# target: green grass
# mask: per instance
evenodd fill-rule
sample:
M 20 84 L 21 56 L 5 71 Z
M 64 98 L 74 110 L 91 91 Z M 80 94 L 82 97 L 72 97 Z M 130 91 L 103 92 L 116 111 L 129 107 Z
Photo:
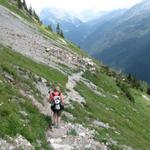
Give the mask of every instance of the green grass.
M 33 95 L 34 95 L 37 100 L 42 103 L 43 103 L 43 99 L 40 93 L 33 83 L 34 81 L 34 76 L 32 72 L 31 72 L 27 74 L 27 71 L 29 70 L 24 70 L 21 75 L 20 73 L 19 73 L 17 68 L 16 67 L 16 66 L 11 65 L 13 64 L 4 63 L 2 64 L 1 62 L 0 67 L 1 67 L 0 72 L 3 72 L 5 74 L 7 73 L 9 75 L 14 79 L 14 85 L 15 83 L 17 87 L 24 90 L 24 91 L 28 91 Z M 24 75 L 28 77 L 26 79 L 24 76 Z
M 119 144 L 125 144 L 132 147 L 137 150 L 149 150 L 150 145 L 149 140 L 150 142 L 150 118 L 149 113 L 150 115 L 150 110 L 148 106 L 150 106 L 150 102 L 145 101 L 142 97 L 140 92 L 133 89 L 131 90 L 133 95 L 136 99 L 135 104 L 131 103 L 126 97 L 120 96 L 119 99 L 112 99 L 108 94 L 105 98 L 99 96 L 95 94 L 90 90 L 83 84 L 79 83 L 76 87 L 75 89 L 83 96 L 84 96 L 86 100 L 86 104 L 84 104 L 84 109 L 80 104 L 76 103 L 73 103 L 74 109 L 68 108 L 67 111 L 73 114 L 75 118 L 74 122 L 78 122 L 83 124 L 92 128 L 94 127 L 91 123 L 94 120 L 99 120 L 109 124 L 110 126 L 116 128 L 114 129 L 104 129 L 99 127 L 95 127 L 95 128 L 97 132 L 96 137 L 96 139 L 103 142 L 108 141 L 110 137 L 111 138 L 119 142 Z M 115 131 L 119 132 L 120 134 L 115 133 Z
M 105 90 L 106 98 L 102 97 L 99 97 L 91 92 L 90 91 L 86 86 L 80 83 L 76 88 L 86 99 L 87 101 L 86 107 L 89 109 L 87 111 L 91 112 L 96 119 L 101 120 L 109 124 L 117 129 L 120 133 L 120 135 L 114 134 L 114 131 L 110 130 L 106 130 L 104 129 L 102 130 L 98 129 L 98 135 L 96 136 L 100 141 L 107 140 L 109 136 L 113 139 L 117 140 L 118 141 L 122 144 L 130 145 L 132 147 L 136 149 L 143 150 L 148 150 L 150 145 L 149 140 L 150 142 L 150 129 L 148 128 L 150 125 L 150 118 L 149 114 L 150 112 L 149 105 L 150 107 L 150 102 L 143 99 L 141 95 L 144 94 L 139 90 L 135 89 L 131 86 L 124 82 L 126 89 L 130 94 L 130 98 L 131 96 L 134 100 L 134 103 L 130 100 L 124 92 L 120 87 L 118 87 L 114 77 L 106 76 L 107 72 L 103 73 L 99 71 L 96 72 L 96 74 L 93 74 L 87 71 L 88 72 L 85 72 L 83 76 L 88 79 L 94 83 L 99 87 Z M 119 96 L 119 99 L 117 99 L 113 100 L 108 93 L 109 92 L 115 94 Z M 95 104 L 91 102 L 95 102 L 98 101 L 98 105 L 93 105 Z M 123 79 L 115 77 L 119 80 Z
M 114 77 L 107 76 L 106 74 L 99 72 L 101 71 L 95 71 L 97 72 L 93 74 L 89 71 L 87 71 L 83 74 L 83 78 L 84 77 L 88 79 L 94 83 L 96 85 L 101 88 L 105 91 L 110 92 L 113 94 L 117 94 L 118 93 L 116 92 L 121 90 L 117 87 L 116 82 L 113 78 Z
M 67 133 L 67 135 L 77 136 L 78 135 L 75 129 L 69 129 Z
M 57 40 L 61 37 L 59 36 L 54 32 L 52 32 L 48 30 L 47 29 L 43 24 L 42 26 L 38 26 L 39 31 L 44 35 L 45 35 L 45 37 L 50 39 Z
M 20 89 L 24 90 L 33 91 L 33 93 L 34 97 L 38 99 L 36 93 L 39 93 L 38 92 L 33 83 L 33 74 L 36 74 L 47 79 L 50 82 L 55 82 L 61 84 L 62 88 L 63 86 L 64 88 L 67 81 L 67 77 L 60 73 L 60 72 L 45 65 L 36 63 L 30 59 L 29 59 L 22 55 L 13 51 L 9 48 L 4 47 L 0 44 L 0 105 L 0 137 L 4 138 L 8 135 L 12 137 L 16 136 L 18 132 L 28 140 L 34 145 L 36 149 L 40 149 L 42 148 L 46 149 L 50 149 L 47 144 L 46 142 L 45 135 L 45 131 L 49 123 L 51 123 L 51 118 L 43 116 L 31 102 L 32 101 L 27 98 L 22 96 L 19 91 Z M 24 78 L 24 76 L 19 75 L 16 66 L 18 66 L 26 71 L 30 71 L 29 78 Z M 13 77 L 14 81 L 12 83 L 8 82 L 5 78 L 5 74 L 8 74 Z M 22 115 L 19 111 L 25 111 L 28 115 L 26 116 Z M 41 146 L 38 146 L 37 141 L 38 140 L 42 141 L 41 142 Z M 38 98 L 42 100 L 42 97 Z
M 67 82 L 67 77 L 58 71 L 43 64 L 39 64 L 34 62 L 33 60 L 29 59 L 22 55 L 16 52 L 12 51 L 8 48 L 1 46 L 0 47 L 0 64 L 3 65 L 7 65 L 5 64 L 12 65 L 16 65 L 26 69 L 40 76 L 45 78 L 46 79 L 51 83 L 55 82 L 61 85 L 61 87 L 65 87 L 65 86 Z
M 76 45 L 68 41 L 67 40 L 67 44 L 70 49 L 74 52 L 84 57 L 89 57 L 87 53 L 85 52 L 80 48 Z
M 108 68 L 107 67 L 103 69 L 104 72 L 97 71 L 96 74 L 91 74 L 90 72 L 86 71 L 83 76 L 91 81 L 99 87 L 105 91 L 106 97 L 101 97 L 95 94 L 82 83 L 78 84 L 75 89 L 86 99 L 86 103 L 83 108 L 78 102 L 73 102 L 74 108 L 66 108 L 66 110 L 74 115 L 74 119 L 73 122 L 81 123 L 93 129 L 93 127 L 96 129 L 97 133 L 95 136 L 96 139 L 105 142 L 110 138 L 111 138 L 119 142 L 119 144 L 125 144 L 130 146 L 137 150 L 149 150 L 150 144 L 150 108 L 150 102 L 143 99 L 141 95 L 141 92 L 131 88 L 129 90 L 135 100 L 134 104 L 130 102 L 126 96 L 122 93 L 121 89 L 117 86 L 116 82 L 113 77 L 113 71 L 107 72 Z M 22 68 L 47 79 L 51 83 L 56 82 L 60 84 L 62 88 L 65 87 L 67 81 L 67 77 L 58 71 L 47 66 L 43 64 L 36 63 L 20 54 L 0 45 L 0 90 L 0 118 L 0 136 L 4 138 L 8 135 L 13 137 L 18 133 L 22 134 L 25 138 L 29 140 L 33 145 L 37 145 L 36 140 L 38 139 L 42 141 L 42 148 L 48 149 L 46 142 L 44 133 L 47 126 L 49 122 L 51 122 L 50 118 L 48 118 L 40 114 L 39 112 L 26 97 L 23 97 L 18 91 L 21 86 L 25 88 L 31 88 L 35 94 L 37 92 L 32 83 L 33 82 L 32 78 L 28 80 L 18 75 L 16 69 L 12 66 L 18 66 Z M 18 14 L 23 18 L 30 22 L 35 23 L 32 19 L 22 11 L 18 9 L 7 0 L 0 0 L 0 4 L 8 8 L 12 11 Z M 55 40 L 59 40 L 59 36 L 57 34 L 47 31 L 44 26 L 38 26 L 39 30 L 48 38 Z M 99 127 L 95 127 L 90 123 L 95 120 L 99 120 L 105 123 L 109 123 L 110 126 L 116 129 L 104 129 Z M 67 46 L 74 52 L 82 56 L 87 57 L 88 55 L 82 52 L 80 48 L 69 42 L 67 42 Z M 4 71 L 12 75 L 15 80 L 18 84 L 10 84 L 5 82 L 2 74 Z M 118 100 L 112 97 L 111 98 L 111 94 L 115 94 L 119 96 Z M 24 116 L 18 112 L 23 111 L 27 113 L 27 116 Z M 69 134 L 76 134 L 72 130 Z M 108 72 L 112 77 L 106 75 Z M 115 133 L 115 130 L 120 133 L 120 134 Z M 36 149 L 42 149 L 40 148 L 37 146 Z M 120 92 L 118 95 L 118 91 Z
M 0 137 L 5 138 L 6 138 L 6 134 L 7 135 L 14 137 L 19 133 L 20 134 L 28 140 L 34 145 L 36 149 L 40 149 L 42 148 L 46 149 L 50 149 L 46 143 L 45 134 L 45 130 L 49 123 L 51 123 L 51 119 L 40 114 L 36 107 L 31 103 L 31 100 L 29 100 L 21 95 L 16 87 L 4 82 L 1 75 L 0 91 L 0 105 L 1 103 L 0 110 Z M 40 140 L 42 145 L 38 147 L 37 140 Z M 20 110 L 21 111 L 25 112 L 28 116 L 20 114 Z

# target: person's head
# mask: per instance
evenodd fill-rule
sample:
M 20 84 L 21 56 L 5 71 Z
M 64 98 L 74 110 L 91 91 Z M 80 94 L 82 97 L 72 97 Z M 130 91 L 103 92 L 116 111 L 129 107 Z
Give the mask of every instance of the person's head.
M 55 86 L 54 89 L 54 91 L 60 91 L 60 87 L 59 86 Z

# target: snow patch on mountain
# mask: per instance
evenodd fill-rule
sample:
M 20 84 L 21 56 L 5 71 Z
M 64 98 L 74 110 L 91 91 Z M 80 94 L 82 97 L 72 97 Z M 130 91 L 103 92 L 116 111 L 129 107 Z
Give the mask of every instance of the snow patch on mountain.
M 70 29 L 74 27 L 75 27 L 79 26 L 82 22 L 77 16 L 74 12 L 71 11 L 58 8 L 43 8 L 41 12 L 40 13 L 40 17 L 44 24 L 49 25 L 50 23 L 53 27 L 54 26 L 58 23 L 60 24 L 63 30 L 66 30 L 67 28 Z

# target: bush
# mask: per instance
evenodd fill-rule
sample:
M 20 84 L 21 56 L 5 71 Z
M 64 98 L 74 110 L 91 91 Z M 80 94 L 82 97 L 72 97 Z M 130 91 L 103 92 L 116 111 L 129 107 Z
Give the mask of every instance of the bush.
M 147 90 L 147 94 L 150 95 L 150 86 Z
M 17 0 L 17 5 L 19 9 L 22 9 L 22 4 L 21 0 Z
M 147 82 L 143 81 L 140 81 L 140 90 L 143 92 L 147 92 L 148 88 L 148 86 Z
M 125 95 L 131 102 L 135 103 L 135 99 L 134 98 L 130 92 L 129 88 L 130 88 L 127 84 L 120 81 L 117 81 L 117 85 Z
M 131 86 L 132 84 L 132 87 L 136 88 L 142 91 L 142 92 L 146 92 L 148 88 L 148 86 L 147 82 L 139 80 L 134 76 L 130 74 L 128 74 L 127 77 L 128 82 Z
M 69 129 L 67 133 L 67 135 L 77 136 L 77 133 L 75 129 Z

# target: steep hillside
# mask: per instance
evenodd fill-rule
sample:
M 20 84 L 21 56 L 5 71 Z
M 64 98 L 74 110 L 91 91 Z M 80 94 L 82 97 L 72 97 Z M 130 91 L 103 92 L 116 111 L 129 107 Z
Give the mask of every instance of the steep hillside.
M 48 88 L 51 84 L 52 87 L 52 80 L 60 82 L 62 86 L 66 83 L 67 79 L 64 75 L 59 72 L 44 65 L 36 63 L 29 59 L 28 59 L 21 55 L 10 50 L 10 49 L 0 46 L 0 106 L 0 113 L 1 117 L 0 124 L 0 149 L 16 149 L 14 148 L 21 149 L 34 149 L 32 148 L 39 149 L 43 148 L 45 149 L 49 149 L 45 136 L 45 131 L 48 125 L 51 121 L 50 117 L 46 116 L 48 115 L 46 109 L 48 109 L 46 106 L 43 112 L 38 110 L 35 106 L 39 106 L 43 107 L 47 103 L 46 96 L 44 99 L 43 93 L 39 90 L 45 86 L 44 92 L 47 93 Z M 45 77 L 48 80 L 44 80 Z
M 90 58 L 78 48 L 74 45 L 52 32 L 47 31 L 44 27 L 37 24 L 29 17 L 30 21 L 21 14 L 25 12 L 17 9 L 14 2 L 12 10 L 0 6 L 0 82 L 0 149 L 45 149 L 66 150 L 77 149 L 82 150 L 86 149 L 103 150 L 117 150 L 115 149 L 128 150 L 136 149 L 145 150 L 149 150 L 150 144 L 150 120 L 149 111 L 150 103 L 150 98 L 146 93 L 147 87 L 145 83 L 140 83 L 116 72 Z M 55 128 L 51 127 L 51 113 L 49 104 L 47 101 L 48 91 L 51 90 L 54 84 L 60 85 L 61 89 L 65 96 L 65 110 L 62 115 L 61 128 Z M 6 0 L 4 5 L 8 4 Z M 19 12 L 16 15 L 15 11 Z

